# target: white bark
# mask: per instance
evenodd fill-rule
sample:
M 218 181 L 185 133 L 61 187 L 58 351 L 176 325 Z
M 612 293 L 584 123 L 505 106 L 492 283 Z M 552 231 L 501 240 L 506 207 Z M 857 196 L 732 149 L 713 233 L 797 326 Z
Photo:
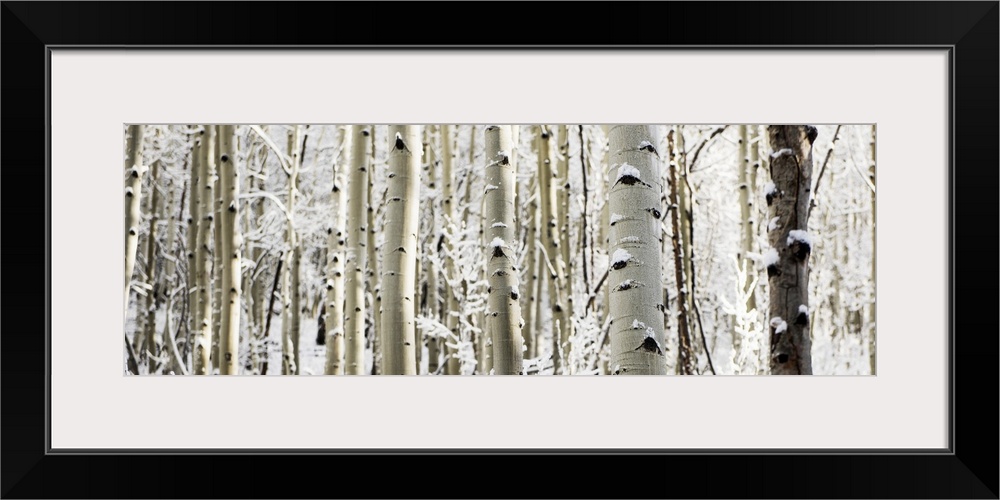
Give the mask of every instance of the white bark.
M 441 125 L 442 163 L 442 210 L 444 214 L 446 224 L 456 224 L 457 204 L 455 200 L 453 167 L 455 158 L 453 130 L 453 125 Z M 460 361 L 457 356 L 457 350 L 454 346 L 460 338 L 459 321 L 460 308 L 456 290 L 447 283 L 445 289 L 446 295 L 445 308 L 446 324 L 451 334 L 451 338 L 446 340 L 446 375 L 460 375 Z M 458 277 L 454 256 L 454 242 L 448 241 L 448 254 L 446 268 L 447 275 L 454 279 Z
M 557 144 L 558 150 L 555 175 L 558 180 L 558 212 L 557 221 L 559 238 L 558 242 L 559 250 L 559 266 L 562 277 L 560 286 L 564 297 L 566 323 L 560 329 L 561 336 L 560 341 L 563 350 L 562 357 L 566 362 L 568 373 L 572 374 L 574 367 L 569 361 L 570 344 L 569 339 L 573 337 L 574 327 L 573 320 L 574 314 L 572 284 L 574 275 L 571 254 L 569 156 L 569 134 L 567 125 L 559 125 L 557 136 Z
M 239 374 L 239 342 L 242 288 L 241 273 L 242 239 L 239 222 L 239 178 L 234 140 L 235 129 L 234 125 L 220 125 L 218 139 L 220 154 L 219 158 L 221 211 L 220 212 L 221 237 L 219 252 L 222 265 L 222 273 L 220 313 L 219 367 L 221 375 Z
M 368 266 L 368 226 L 367 210 L 369 205 L 368 190 L 368 171 L 370 167 L 371 150 L 370 131 L 369 127 L 356 125 L 351 127 L 350 138 L 350 167 L 348 171 L 348 188 L 350 192 L 347 209 L 345 298 L 345 373 L 351 375 L 363 375 L 365 371 L 364 359 L 366 306 L 365 301 L 365 273 Z
M 294 125 L 288 139 L 288 153 L 291 158 L 291 165 L 288 189 L 288 216 L 286 261 L 282 295 L 284 306 L 282 351 L 283 355 L 283 374 L 300 374 L 300 359 L 299 342 L 301 333 L 300 324 L 300 257 L 299 244 L 294 222 L 295 204 L 298 191 L 298 179 L 301 163 L 299 147 L 301 126 Z
M 609 313 L 611 317 L 611 371 L 617 375 L 667 374 L 664 351 L 663 310 L 661 299 L 660 235 L 661 199 L 662 189 L 658 154 L 654 145 L 659 144 L 653 127 L 641 125 L 614 125 L 609 132 L 610 154 L 608 177 L 609 195 L 609 209 L 614 221 L 609 228 L 611 264 L 609 283 L 611 287 Z
M 212 256 L 210 250 L 210 242 L 214 220 L 215 163 L 212 159 L 214 148 L 214 127 L 206 126 L 201 137 L 198 181 L 199 185 L 197 247 L 196 268 L 198 301 L 197 322 L 198 328 L 194 334 L 192 349 L 193 357 L 192 364 L 194 374 L 199 375 L 211 374 L 212 301 L 211 278 Z
M 561 239 L 558 228 L 558 180 L 554 171 L 551 132 L 547 127 L 543 126 L 539 129 L 538 146 L 539 186 L 543 243 L 539 267 L 546 272 L 549 292 L 549 303 L 552 310 L 552 356 L 556 375 L 564 373 L 567 365 L 564 353 L 564 332 L 568 333 L 565 327 L 568 321 L 564 293 L 561 284 L 566 282 L 559 247 Z
M 506 125 L 493 125 L 485 129 L 485 175 L 487 184 L 483 222 L 488 243 L 484 249 L 489 285 L 488 313 L 487 321 L 491 323 L 490 332 L 492 343 L 492 371 L 498 375 L 518 375 L 523 373 L 523 361 L 521 328 L 523 323 L 519 304 L 520 284 L 515 247 L 518 236 L 515 201 L 516 186 L 512 156 L 511 129 Z
M 123 312 L 127 315 L 131 279 L 134 269 L 135 259 L 138 243 L 138 225 L 141 219 L 140 209 L 141 205 L 141 193 L 142 179 L 146 169 L 143 163 L 143 147 L 144 125 L 131 125 L 127 127 L 125 172 L 126 176 L 125 201 L 125 249 L 124 302 L 125 308 Z
M 343 168 L 335 164 L 333 169 L 334 183 L 332 190 L 331 217 L 331 226 L 328 230 L 327 260 L 326 311 L 326 354 L 325 375 L 344 375 L 344 280 L 344 255 L 346 239 L 345 229 L 346 221 L 347 200 L 344 182 Z M 345 146 L 351 137 L 343 137 Z M 351 129 L 344 127 L 345 135 Z
M 197 289 L 197 275 L 199 249 L 197 236 L 200 218 L 199 211 L 201 194 L 202 190 L 199 181 L 202 163 L 201 154 L 201 136 L 194 138 L 191 153 L 191 171 L 188 185 L 189 211 L 187 222 L 187 281 L 186 300 L 188 304 L 188 328 L 184 350 L 186 359 L 186 354 L 191 352 L 194 335 L 200 325 L 198 321 L 200 309 L 199 295 Z
M 383 374 L 411 375 L 416 373 L 415 338 L 415 307 L 413 294 L 415 275 L 419 201 L 420 143 L 419 126 L 389 126 L 389 151 L 385 230 L 386 240 L 382 249 L 382 331 Z

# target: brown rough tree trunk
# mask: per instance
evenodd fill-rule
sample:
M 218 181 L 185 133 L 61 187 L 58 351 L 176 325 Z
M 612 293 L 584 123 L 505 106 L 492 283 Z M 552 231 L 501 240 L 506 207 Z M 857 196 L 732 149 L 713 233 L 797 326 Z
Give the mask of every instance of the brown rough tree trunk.
M 809 272 L 808 263 L 812 242 L 807 229 L 813 163 L 812 146 L 817 134 L 816 127 L 801 125 L 770 125 L 768 129 L 769 144 L 773 152 L 770 167 L 771 184 L 765 189 L 765 198 L 769 208 L 769 217 L 774 223 L 767 236 L 771 247 L 764 257 L 769 279 L 770 341 L 770 374 L 781 375 L 812 374 L 808 300 Z

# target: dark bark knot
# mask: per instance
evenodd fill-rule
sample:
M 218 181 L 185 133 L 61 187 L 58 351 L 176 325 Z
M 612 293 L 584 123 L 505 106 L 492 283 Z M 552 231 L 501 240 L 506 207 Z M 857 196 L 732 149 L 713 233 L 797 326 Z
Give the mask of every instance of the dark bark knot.
M 641 151 L 646 151 L 655 154 L 657 154 L 657 150 L 652 146 L 654 145 L 646 143 L 643 147 L 637 148 Z
M 492 258 L 500 257 L 504 257 L 505 255 L 503 249 L 499 246 L 495 246 L 493 250 Z
M 782 364 L 788 362 L 789 358 L 789 354 L 782 353 L 777 356 L 777 361 Z
M 811 249 L 809 243 L 800 240 L 796 240 L 791 246 L 792 251 L 798 260 L 803 261 L 807 259 L 810 253 Z
M 639 178 L 632 175 L 622 175 L 615 184 L 621 183 L 627 185 L 633 185 L 637 184 L 641 185 L 645 187 L 652 187 L 651 185 L 644 182 L 639 179 Z
M 813 126 L 805 126 L 807 137 L 811 145 L 815 143 L 815 139 L 817 138 L 818 134 L 818 129 Z
M 616 270 L 620 270 L 625 268 L 627 265 L 627 261 L 625 260 L 619 260 L 621 261 L 616 261 L 611 265 L 612 269 Z
M 654 207 L 652 208 L 647 208 L 646 211 L 653 215 L 656 219 L 660 219 L 662 215 L 661 211 Z
M 656 341 L 653 337 L 646 337 L 641 345 L 634 350 L 641 350 L 663 356 L 663 353 Z
M 781 274 L 780 270 L 775 263 L 767 266 L 767 273 L 769 278 L 777 276 Z
M 637 281 L 629 279 L 623 282 L 615 287 L 613 291 L 623 291 L 644 286 L 643 284 Z
M 808 316 L 807 312 L 801 311 L 797 314 L 794 325 L 804 326 L 808 324 Z
M 518 293 L 515 291 L 511 291 L 510 294 L 511 299 L 516 301 L 519 297 Z
M 501 159 L 499 163 L 501 165 L 508 165 L 510 164 L 508 156 L 504 155 Z
M 222 155 L 221 157 L 221 161 L 224 162 L 224 163 L 229 161 L 229 159 L 228 155 Z
M 397 136 L 394 145 L 395 149 L 399 150 L 403 150 L 407 148 L 406 147 L 405 143 L 402 139 L 402 138 Z

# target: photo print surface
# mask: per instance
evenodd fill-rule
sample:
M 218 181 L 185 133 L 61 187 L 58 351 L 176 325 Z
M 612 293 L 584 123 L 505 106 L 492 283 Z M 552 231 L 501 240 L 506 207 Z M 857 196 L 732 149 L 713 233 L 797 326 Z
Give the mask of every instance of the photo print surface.
M 875 232 L 876 127 L 871 124 L 396 124 L 132 124 L 124 126 L 125 336 L 123 372 L 132 375 L 876 375 Z

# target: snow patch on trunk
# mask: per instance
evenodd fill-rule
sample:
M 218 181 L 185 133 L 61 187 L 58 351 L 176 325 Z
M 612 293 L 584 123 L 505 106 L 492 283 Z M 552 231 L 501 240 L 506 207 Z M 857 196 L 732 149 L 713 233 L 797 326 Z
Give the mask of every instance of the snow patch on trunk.
M 632 177 L 636 179 L 640 179 L 640 172 L 636 167 L 631 165 L 627 163 L 622 163 L 619 168 L 617 177 L 616 182 L 626 177 Z
M 768 248 L 764 253 L 762 257 L 762 262 L 765 267 L 769 267 L 773 265 L 777 265 L 779 261 L 779 255 L 776 249 L 772 248 Z
M 625 264 L 633 257 L 627 250 L 619 248 L 620 249 L 616 249 L 612 256 L 611 261 L 612 268 L 617 264 Z
M 789 246 L 793 245 L 797 241 L 802 242 L 812 247 L 812 238 L 808 231 L 796 229 L 790 231 L 787 240 L 787 245 Z
M 783 319 L 779 317 L 775 317 L 770 320 L 770 326 L 775 329 L 775 334 L 781 334 L 787 330 L 787 323 Z

